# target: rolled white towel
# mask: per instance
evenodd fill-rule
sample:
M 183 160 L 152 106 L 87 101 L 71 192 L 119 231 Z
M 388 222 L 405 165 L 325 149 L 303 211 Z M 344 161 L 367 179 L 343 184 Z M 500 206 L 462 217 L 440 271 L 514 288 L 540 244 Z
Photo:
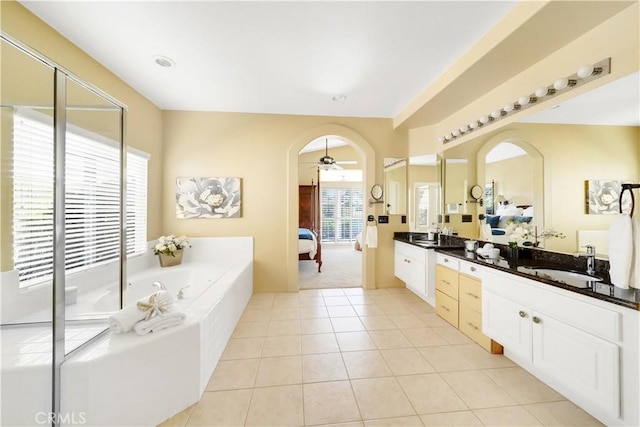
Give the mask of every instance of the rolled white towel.
M 368 225 L 366 228 L 366 233 L 365 238 L 367 246 L 367 247 L 372 248 L 377 248 L 378 235 L 377 234 L 377 227 L 374 225 Z
M 634 250 L 632 218 L 627 214 L 621 214 L 611 222 L 609 233 L 609 253 L 610 273 L 611 283 L 618 287 L 625 289 L 629 288 L 633 262 Z
M 173 311 L 163 314 L 158 315 L 148 320 L 139 321 L 133 328 L 137 334 L 142 335 L 180 325 L 186 318 L 186 313 L 179 310 L 173 304 Z
M 632 219 L 633 239 L 634 245 L 632 261 L 632 269 L 630 283 L 630 287 L 640 289 L 640 214 L 636 214 Z
M 161 290 L 140 299 L 134 303 L 127 306 L 118 312 L 110 316 L 108 320 L 110 331 L 117 333 L 129 332 L 134 326 L 135 324 L 144 319 L 148 315 L 148 311 L 138 308 L 138 303 L 148 303 L 155 294 L 158 301 L 166 301 L 165 305 L 173 305 L 174 300 L 172 294 L 165 290 Z

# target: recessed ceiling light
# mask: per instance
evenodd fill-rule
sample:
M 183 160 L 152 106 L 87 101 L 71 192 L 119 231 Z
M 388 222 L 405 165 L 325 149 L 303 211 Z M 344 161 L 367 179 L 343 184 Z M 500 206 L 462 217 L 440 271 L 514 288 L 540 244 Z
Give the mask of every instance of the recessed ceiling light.
M 336 102 L 342 102 L 346 101 L 347 98 L 346 95 L 343 94 L 339 94 L 332 97 L 332 100 Z
M 155 55 L 154 58 L 155 63 L 160 66 L 166 68 L 171 68 L 175 66 L 175 61 L 168 57 L 159 55 Z

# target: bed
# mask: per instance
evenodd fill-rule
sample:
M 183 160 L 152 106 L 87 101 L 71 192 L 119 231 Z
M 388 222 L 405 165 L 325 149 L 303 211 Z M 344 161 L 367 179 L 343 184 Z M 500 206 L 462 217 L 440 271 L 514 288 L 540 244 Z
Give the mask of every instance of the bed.
M 530 224 L 533 219 L 533 207 L 529 205 L 519 205 L 517 206 L 511 206 L 500 208 L 495 215 L 485 215 L 486 222 L 491 227 L 492 241 L 498 243 L 508 244 L 508 237 L 506 234 L 506 228 L 511 223 L 517 223 Z
M 317 263 L 318 267 L 318 272 L 321 272 L 322 262 L 322 255 L 321 244 L 319 238 L 319 193 L 319 184 L 315 186 L 312 181 L 311 185 L 299 185 L 299 230 L 298 234 L 299 258 L 300 261 L 313 261 Z

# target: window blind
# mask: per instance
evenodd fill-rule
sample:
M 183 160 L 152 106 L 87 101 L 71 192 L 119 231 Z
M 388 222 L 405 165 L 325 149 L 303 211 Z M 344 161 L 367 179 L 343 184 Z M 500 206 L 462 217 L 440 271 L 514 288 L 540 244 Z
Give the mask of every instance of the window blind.
M 100 141 L 101 137 L 84 132 L 76 131 L 71 127 L 66 134 L 65 197 L 65 268 L 69 273 L 117 259 L 119 254 L 120 204 L 120 179 L 119 150 L 113 141 Z M 15 113 L 13 133 L 14 145 L 13 170 L 14 185 L 13 198 L 13 233 L 14 267 L 18 272 L 21 288 L 52 279 L 53 264 L 53 197 L 54 193 L 53 142 L 53 128 L 50 122 Z M 135 150 L 127 150 L 126 237 L 127 255 L 137 254 L 146 251 L 147 154 Z

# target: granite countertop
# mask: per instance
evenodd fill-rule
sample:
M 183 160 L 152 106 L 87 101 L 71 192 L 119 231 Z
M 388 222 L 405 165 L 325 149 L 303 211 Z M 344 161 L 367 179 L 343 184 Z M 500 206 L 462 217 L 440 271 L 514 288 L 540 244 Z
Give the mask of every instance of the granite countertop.
M 464 249 L 464 239 L 453 236 L 442 236 L 440 242 L 424 242 L 425 235 L 421 233 L 395 233 L 394 240 L 410 244 L 427 249 L 433 249 L 439 252 L 467 261 L 567 290 L 636 310 L 640 310 L 640 290 L 632 289 L 627 290 L 616 287 L 611 284 L 608 272 L 608 262 L 597 259 L 595 276 L 599 277 L 603 281 L 567 280 L 558 280 L 538 271 L 532 270 L 532 268 L 544 268 L 553 270 L 576 271 L 586 275 L 577 263 L 585 263 L 584 258 L 578 259 L 570 255 L 561 254 L 540 250 L 525 249 L 524 255 L 515 260 L 503 258 L 495 259 L 485 258 L 473 252 L 469 252 Z M 501 255 L 505 254 L 506 246 L 494 244 L 501 249 Z

